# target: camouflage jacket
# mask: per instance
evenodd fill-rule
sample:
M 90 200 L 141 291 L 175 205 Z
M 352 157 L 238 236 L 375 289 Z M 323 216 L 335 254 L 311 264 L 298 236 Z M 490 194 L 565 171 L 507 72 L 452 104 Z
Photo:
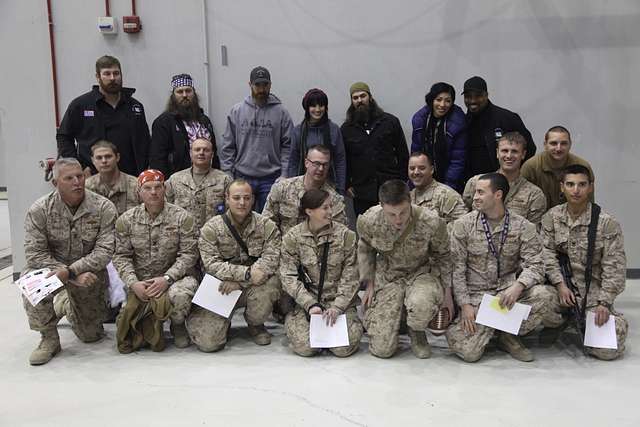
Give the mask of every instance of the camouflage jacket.
M 136 206 L 141 203 L 138 193 L 138 186 L 136 177 L 120 172 L 119 178 L 115 185 L 110 186 L 102 182 L 99 174 L 90 177 L 86 179 L 85 184 L 86 189 L 90 190 L 107 198 L 114 204 L 119 215 Z
M 444 219 L 447 224 L 457 219 L 467 213 L 468 211 L 461 197 L 457 192 L 446 185 L 438 182 L 434 180 L 427 188 L 420 190 L 416 188 L 411 191 L 411 202 L 418 206 L 429 208 L 435 211 L 440 217 Z

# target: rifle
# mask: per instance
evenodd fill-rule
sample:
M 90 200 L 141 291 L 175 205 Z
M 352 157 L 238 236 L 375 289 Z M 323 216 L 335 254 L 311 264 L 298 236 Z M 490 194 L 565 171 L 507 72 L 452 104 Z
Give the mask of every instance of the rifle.
M 574 283 L 572 279 L 573 275 L 569 257 L 566 253 L 557 252 L 557 256 L 559 263 L 562 276 L 565 283 L 577 299 L 581 297 L 579 289 Z M 574 322 L 577 330 L 579 332 L 584 336 L 586 324 L 585 311 L 580 306 L 576 299 L 576 303 L 569 308 L 570 315 Z

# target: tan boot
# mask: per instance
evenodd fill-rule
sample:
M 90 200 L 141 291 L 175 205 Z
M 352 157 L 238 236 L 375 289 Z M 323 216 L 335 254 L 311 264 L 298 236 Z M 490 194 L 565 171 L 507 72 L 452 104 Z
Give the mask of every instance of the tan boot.
M 508 333 L 500 332 L 498 340 L 498 347 L 503 350 L 507 352 L 514 358 L 520 361 L 526 362 L 530 362 L 534 360 L 534 357 L 531 351 L 525 347 L 517 336 Z
M 177 324 L 172 321 L 170 326 L 170 330 L 174 338 L 174 345 L 178 348 L 185 348 L 190 347 L 191 341 L 184 323 Z
M 408 327 L 408 334 L 410 338 L 411 342 L 411 349 L 415 356 L 421 359 L 428 359 L 431 355 L 431 349 L 424 331 L 416 331 Z
M 248 325 L 248 330 L 255 344 L 262 346 L 271 344 L 271 333 L 270 335 L 263 324 L 261 325 Z
M 60 341 L 57 329 L 55 328 L 41 332 L 41 340 L 38 346 L 31 354 L 29 358 L 29 363 L 32 365 L 43 365 L 50 361 L 55 355 L 61 351 Z

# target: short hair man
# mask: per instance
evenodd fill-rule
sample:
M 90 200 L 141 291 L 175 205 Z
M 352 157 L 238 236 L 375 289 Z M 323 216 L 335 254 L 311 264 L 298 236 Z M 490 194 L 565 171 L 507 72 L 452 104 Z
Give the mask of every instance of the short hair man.
M 366 309 L 364 323 L 369 336 L 369 350 L 374 356 L 388 359 L 396 352 L 402 312 L 405 307 L 412 351 L 418 358 L 429 358 L 431 351 L 425 333 L 428 324 L 438 311 L 443 301 L 444 289 L 450 286 L 450 275 L 449 240 L 445 221 L 430 209 L 419 207 L 411 204 L 409 190 L 406 184 L 399 180 L 390 180 L 381 185 L 379 192 L 380 205 L 371 208 L 357 219 L 357 231 L 359 236 L 358 249 L 358 260 L 360 280 L 366 287 L 363 304 Z M 432 267 L 430 259 L 435 260 Z
M 149 151 L 149 167 L 161 171 L 168 180 L 173 173 L 189 168 L 192 164 L 190 156 L 190 150 L 193 143 L 198 139 L 206 139 L 212 143 L 214 155 L 209 166 L 219 168 L 219 163 L 215 151 L 216 142 L 212 123 L 199 104 L 199 99 L 192 77 L 188 74 L 179 74 L 173 76 L 171 80 L 171 92 L 164 112 L 155 119 L 152 125 L 152 136 Z
M 403 129 L 398 118 L 382 110 L 372 96 L 369 86 L 363 82 L 356 82 L 350 86 L 350 105 L 347 111 L 347 118 L 341 127 L 347 158 L 347 194 L 353 198 L 354 208 L 356 215 L 360 215 L 373 206 L 378 204 L 378 189 L 384 182 L 393 179 L 407 180 L 407 168 L 409 154 Z
M 586 167 L 594 178 L 594 175 L 590 165 L 587 161 L 571 153 L 572 142 L 570 133 L 568 129 L 562 126 L 557 125 L 550 128 L 545 134 L 544 147 L 544 151 L 532 158 L 528 160 L 523 164 L 521 172 L 522 176 L 542 190 L 546 197 L 548 210 L 566 201 L 560 187 L 560 178 L 563 169 L 571 165 L 581 165 Z M 594 193 L 592 188 L 590 195 L 590 200 L 594 201 Z
M 64 283 L 64 288 L 54 296 L 49 296 L 34 306 L 23 296 L 24 307 L 32 330 L 39 331 L 43 339 L 28 359 L 32 365 L 45 364 L 61 350 L 57 326 L 59 319 L 66 315 L 73 331 L 80 340 L 87 343 L 99 340 L 103 335 L 103 322 L 106 312 L 104 297 L 105 289 L 105 267 L 112 257 L 115 246 L 113 229 L 117 214 L 116 208 L 108 199 L 84 189 L 84 174 L 79 162 L 72 158 L 61 158 L 54 163 L 52 184 L 57 188 L 36 201 L 28 210 L 25 221 L 25 244 L 26 267 L 24 273 L 37 269 L 48 268 Z
M 552 295 L 544 286 L 538 286 L 544 278 L 544 265 L 542 257 L 542 244 L 533 224 L 518 214 L 512 213 L 503 205 L 509 190 L 509 185 L 506 177 L 499 173 L 489 173 L 478 177 L 474 198 L 475 210 L 454 222 L 451 238 L 451 249 L 453 261 L 453 283 L 455 300 L 461 308 L 459 316 L 446 332 L 449 347 L 461 358 L 467 362 L 474 362 L 480 359 L 495 330 L 475 322 L 478 308 L 484 293 L 501 297 L 499 302 L 502 307 L 512 308 L 516 301 L 532 306 L 529 316 L 521 325 L 519 335 L 525 335 L 541 324 L 545 305 Z M 498 331 L 498 346 L 516 359 L 522 361 L 533 361 L 533 354 L 519 341 L 518 336 Z
M 90 148 L 92 144 L 99 140 L 108 140 L 116 146 L 120 155 L 118 166 L 121 172 L 136 176 L 147 167 L 150 136 L 143 105 L 132 96 L 136 89 L 122 87 L 122 75 L 120 62 L 114 57 L 106 55 L 98 58 L 95 65 L 97 85 L 93 86 L 92 90 L 74 99 L 69 105 L 56 134 L 59 157 L 73 157 L 79 160 L 87 175 L 93 170 Z
M 112 143 L 104 140 L 100 140 L 91 146 L 91 159 L 94 166 L 98 173 L 86 179 L 85 184 L 86 189 L 90 190 L 107 198 L 115 205 L 119 215 L 141 203 L 138 194 L 137 178 L 120 171 L 118 167 L 118 163 L 120 156 L 117 147 Z
M 281 176 L 286 176 L 293 128 L 293 122 L 288 112 L 277 97 L 271 93 L 271 79 L 269 71 L 264 67 L 258 66 L 251 71 L 249 85 L 252 93 L 233 107 L 227 117 L 227 124 L 219 154 L 221 169 L 234 178 L 243 178 L 248 181 L 254 190 L 256 212 L 262 212 L 268 194 L 275 180 Z
M 467 213 L 468 211 L 460 195 L 450 187 L 435 180 L 433 176 L 434 172 L 433 164 L 430 157 L 425 152 L 414 152 L 409 156 L 408 172 L 409 178 L 415 187 L 411 192 L 411 203 L 434 210 L 448 224 Z
M 231 178 L 221 171 L 211 167 L 215 147 L 209 139 L 199 138 L 192 142 L 189 152 L 191 167 L 177 172 L 166 181 L 166 197 L 168 202 L 173 203 L 183 208 L 193 215 L 198 231 L 202 228 L 206 222 L 214 216 L 224 212 L 225 188 L 231 182 Z
M 171 329 L 176 347 L 183 348 L 190 344 L 184 323 L 189 312 L 192 298 L 198 286 L 197 280 L 188 273 L 195 265 L 198 259 L 197 242 L 197 232 L 194 219 L 186 210 L 165 201 L 164 176 L 159 170 L 146 170 L 138 176 L 140 197 L 143 203 L 119 217 L 116 223 L 116 252 L 113 262 L 129 293 L 128 300 L 120 314 L 117 322 L 118 336 L 127 336 L 126 329 L 130 325 L 122 320 L 131 316 L 125 311 L 132 302 L 136 305 L 152 303 L 167 297 L 172 307 L 170 311 Z M 136 349 L 136 345 L 129 342 L 117 342 L 120 352 L 127 353 Z M 163 349 L 163 344 L 156 349 Z
M 509 191 L 504 200 L 505 207 L 511 212 L 522 216 L 536 225 L 540 223 L 542 216 L 546 211 L 546 197 L 540 188 L 530 182 L 521 175 L 520 170 L 521 165 L 526 155 L 526 140 L 517 132 L 508 132 L 499 139 L 497 147 L 497 156 L 500 167 L 497 172 L 505 176 L 509 183 Z M 480 175 L 476 175 L 467 182 L 463 194 L 464 203 L 472 210 L 476 183 Z
M 526 160 L 536 154 L 536 147 L 530 132 L 525 126 L 519 115 L 508 110 L 495 105 L 490 101 L 486 81 L 477 75 L 468 79 L 464 84 L 463 97 L 467 108 L 468 128 L 467 151 L 467 177 L 492 172 L 498 169 L 499 165 L 495 155 L 498 141 L 506 132 L 518 131 L 526 140 Z
M 330 149 L 322 145 L 316 145 L 309 148 L 305 161 L 306 174 L 296 177 L 283 179 L 273 185 L 267 199 L 263 214 L 274 222 L 279 228 L 280 232 L 283 236 L 292 228 L 304 220 L 299 211 L 300 199 L 307 190 L 314 188 L 326 190 L 331 196 L 333 220 L 347 225 L 344 201 L 343 197 L 335 190 L 328 180 L 328 175 L 330 167 Z
M 207 222 L 201 231 L 199 242 L 200 253 L 206 272 L 222 281 L 219 290 L 225 295 L 235 290 L 243 290 L 235 308 L 245 307 L 244 317 L 248 325 L 249 333 L 257 345 L 269 345 L 272 339 L 264 325 L 280 295 L 280 285 L 276 274 L 278 268 L 280 252 L 280 234 L 275 224 L 266 217 L 252 211 L 253 201 L 253 189 L 244 179 L 237 179 L 228 186 L 226 194 L 227 213 L 214 217 Z M 200 307 L 195 307 L 187 322 L 191 338 L 201 351 L 209 352 L 218 351 L 225 346 L 232 316 L 227 319 Z M 232 227 L 247 249 L 233 236 Z
M 596 325 L 600 326 L 610 320 L 614 320 L 617 339 L 617 349 L 609 349 L 586 347 L 586 352 L 599 359 L 610 360 L 617 358 L 623 354 L 629 325 L 622 315 L 613 308 L 615 298 L 624 291 L 626 276 L 626 259 L 622 230 L 616 219 L 607 212 L 601 211 L 598 219 L 595 237 L 591 280 L 588 295 L 586 291 L 586 269 L 589 226 L 592 220 L 592 203 L 589 196 L 593 189 L 593 178 L 589 169 L 582 165 L 575 164 L 564 169 L 561 178 L 560 188 L 567 202 L 548 210 L 542 220 L 542 231 L 546 272 L 550 282 L 555 286 L 557 297 L 553 299 L 548 311 L 550 318 L 545 321 L 545 326 L 558 327 L 565 323 L 569 306 L 577 306 L 580 310 L 584 306 L 588 312 L 594 312 Z M 558 260 L 559 253 L 568 257 L 573 276 L 572 281 L 580 293 L 576 294 L 570 290 L 562 274 Z

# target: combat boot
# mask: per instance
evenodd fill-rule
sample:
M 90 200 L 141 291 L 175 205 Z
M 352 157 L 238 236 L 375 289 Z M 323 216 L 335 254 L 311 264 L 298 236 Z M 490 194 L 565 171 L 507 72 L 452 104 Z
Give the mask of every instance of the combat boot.
M 29 358 L 29 363 L 33 366 L 47 364 L 55 355 L 61 351 L 60 340 L 57 328 L 54 328 L 41 332 L 41 340 L 38 346 L 31 354 Z
M 408 334 L 410 338 L 412 351 L 417 358 L 424 359 L 431 357 L 431 349 L 424 331 L 416 331 L 408 327 Z
M 263 324 L 260 325 L 248 325 L 248 330 L 250 335 L 255 343 L 262 346 L 271 344 L 271 333 L 270 335 Z
M 503 332 L 499 334 L 498 343 L 498 347 L 503 350 L 507 352 L 514 358 L 520 361 L 526 362 L 530 362 L 534 360 L 534 357 L 531 351 L 525 347 L 517 336 L 507 333 Z
M 178 348 L 185 348 L 190 347 L 191 341 L 184 323 L 178 324 L 172 321 L 170 326 L 170 330 L 174 338 L 174 345 Z

